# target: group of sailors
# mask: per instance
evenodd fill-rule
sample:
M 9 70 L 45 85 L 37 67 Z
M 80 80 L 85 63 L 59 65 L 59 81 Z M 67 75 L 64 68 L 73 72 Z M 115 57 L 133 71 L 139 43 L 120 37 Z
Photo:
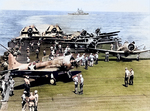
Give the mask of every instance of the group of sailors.
M 96 52 L 95 55 L 91 53 L 90 53 L 89 57 L 87 54 L 86 56 L 84 52 L 81 57 L 80 54 L 78 54 L 75 60 L 78 64 L 78 65 L 85 66 L 86 71 L 88 68 L 88 66 L 93 67 L 94 62 L 95 60 L 95 64 L 98 64 L 98 52 Z
M 1 97 L 2 97 L 1 101 L 8 101 L 8 100 L 4 98 L 7 96 L 10 96 L 14 95 L 13 90 L 14 92 L 14 88 L 15 82 L 12 77 L 13 76 L 6 75 L 8 76 L 4 75 L 3 75 L 1 79 Z M 7 89 L 9 91 L 8 94 L 8 95 L 7 94 Z
M 26 76 L 24 79 L 24 83 L 25 81 L 24 86 L 24 91 L 22 97 L 21 95 L 22 100 L 21 104 L 22 102 L 22 111 L 25 111 L 28 107 L 30 110 L 31 111 L 37 111 L 38 103 L 38 97 L 39 97 L 37 93 L 39 91 L 35 90 L 34 92 L 34 96 L 32 91 L 31 93 L 30 90 L 30 85 L 29 76 Z
M 124 78 L 125 83 L 125 87 L 128 87 L 128 83 L 130 85 L 133 85 L 134 73 L 133 69 L 131 67 L 130 72 L 126 67 L 125 69 L 125 80 Z
M 78 74 L 72 77 L 74 82 L 75 88 L 74 93 L 77 94 L 83 94 L 83 87 L 84 83 L 83 85 L 84 79 L 82 75 L 83 74 Z M 78 89 L 78 84 L 79 86 L 79 92 Z
M 33 95 L 33 91 L 32 93 L 31 91 L 29 96 L 27 96 L 27 92 L 25 90 L 23 93 L 21 97 L 22 101 L 21 104 L 22 102 L 22 111 L 26 111 L 26 110 L 28 107 L 30 111 L 37 111 L 38 105 L 38 99 L 39 97 L 37 92 L 39 91 L 35 90 Z

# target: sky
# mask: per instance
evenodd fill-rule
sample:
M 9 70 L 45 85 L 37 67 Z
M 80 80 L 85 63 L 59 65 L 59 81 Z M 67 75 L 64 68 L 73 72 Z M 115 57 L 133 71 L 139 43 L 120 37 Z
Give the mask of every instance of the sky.
M 78 9 L 76 8 L 82 9 L 85 11 L 98 11 L 115 12 L 149 12 L 150 14 L 150 0 L 0 0 L 0 10 L 41 10 L 58 11 L 75 11 Z

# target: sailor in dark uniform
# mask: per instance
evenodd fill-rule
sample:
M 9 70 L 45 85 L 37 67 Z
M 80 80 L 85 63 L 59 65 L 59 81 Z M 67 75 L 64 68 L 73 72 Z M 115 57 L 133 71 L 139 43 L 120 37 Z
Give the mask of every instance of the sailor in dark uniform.
M 85 59 L 85 68 L 87 71 L 88 67 L 88 56 L 86 56 Z

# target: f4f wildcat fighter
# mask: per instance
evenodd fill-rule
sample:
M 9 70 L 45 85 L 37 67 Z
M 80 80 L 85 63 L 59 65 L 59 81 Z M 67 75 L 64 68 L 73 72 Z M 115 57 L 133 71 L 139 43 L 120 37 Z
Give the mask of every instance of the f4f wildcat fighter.
M 117 57 L 117 58 L 119 61 L 122 56 L 127 57 L 130 55 L 137 55 L 137 59 L 139 59 L 139 54 L 141 53 L 150 51 L 150 50 L 140 50 L 135 46 L 135 42 L 133 41 L 132 43 L 126 42 L 121 46 L 119 47 L 117 42 L 117 50 L 110 50 L 102 49 L 90 48 L 90 50 L 95 51 L 104 52 L 102 53 L 108 52 L 113 55 Z

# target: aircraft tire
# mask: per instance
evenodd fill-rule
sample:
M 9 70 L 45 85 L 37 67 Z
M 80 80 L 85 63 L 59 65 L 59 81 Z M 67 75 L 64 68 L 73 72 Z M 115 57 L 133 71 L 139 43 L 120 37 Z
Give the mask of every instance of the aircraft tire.
M 54 85 L 55 81 L 54 79 L 50 79 L 50 84 L 53 85 Z

